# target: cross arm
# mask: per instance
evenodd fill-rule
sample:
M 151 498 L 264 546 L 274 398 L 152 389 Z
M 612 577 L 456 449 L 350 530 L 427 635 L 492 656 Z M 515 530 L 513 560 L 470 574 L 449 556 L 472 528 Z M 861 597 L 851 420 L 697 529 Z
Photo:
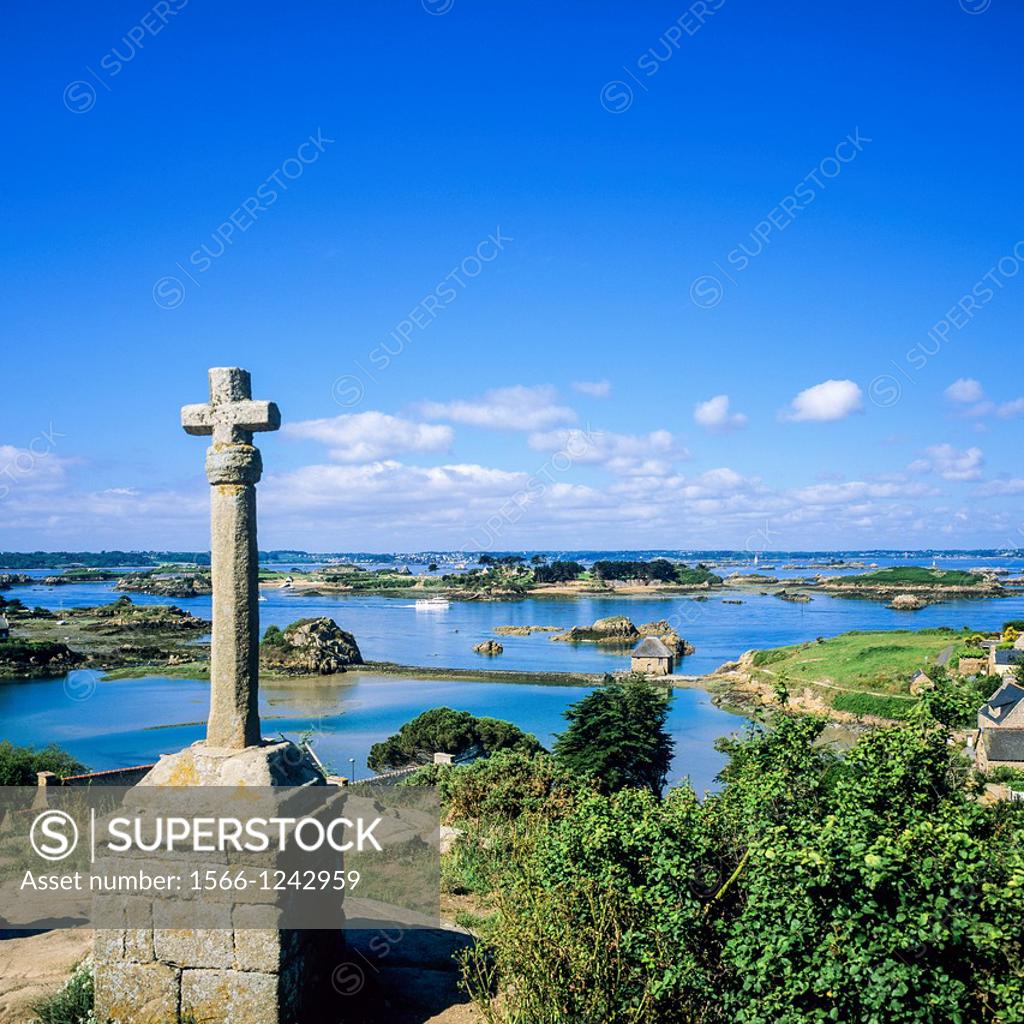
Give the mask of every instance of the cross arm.
M 224 409 L 226 420 L 232 426 L 249 431 L 271 431 L 279 429 L 281 422 L 280 412 L 275 402 L 249 399 L 230 403 Z
M 181 407 L 181 423 L 186 433 L 194 435 L 209 435 L 213 433 L 214 422 L 212 405 L 204 404 L 192 404 Z

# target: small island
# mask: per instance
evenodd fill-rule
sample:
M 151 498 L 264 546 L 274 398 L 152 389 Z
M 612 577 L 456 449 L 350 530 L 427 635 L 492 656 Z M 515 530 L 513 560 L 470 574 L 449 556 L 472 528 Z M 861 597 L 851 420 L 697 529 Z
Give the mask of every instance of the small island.
M 18 599 L 0 599 L 0 611 L 8 622 L 9 638 L 0 641 L 0 675 L 37 678 L 62 675 L 74 668 L 86 667 L 110 670 L 128 667 L 178 665 L 206 656 L 207 648 L 199 642 L 209 632 L 210 622 L 173 605 L 135 605 L 130 598 L 124 596 L 107 605 L 70 609 L 58 613 L 42 608 L 29 609 Z

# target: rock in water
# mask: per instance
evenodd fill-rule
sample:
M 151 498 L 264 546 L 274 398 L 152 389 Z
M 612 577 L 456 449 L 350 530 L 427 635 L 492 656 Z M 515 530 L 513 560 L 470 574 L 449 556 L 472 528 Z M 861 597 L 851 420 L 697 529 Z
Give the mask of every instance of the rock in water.
M 573 627 L 565 633 L 552 637 L 554 641 L 587 642 L 619 646 L 632 644 L 641 636 L 634 624 L 626 617 L 621 615 L 608 617 L 597 620 L 589 627 Z
M 363 664 L 363 660 L 354 635 L 341 629 L 333 619 L 326 617 L 299 620 L 286 627 L 283 631 L 273 626 L 269 627 L 260 646 L 260 665 L 269 670 L 293 675 L 330 674 L 344 672 L 347 666 Z
M 474 652 L 490 656 L 494 656 L 503 653 L 503 646 L 498 642 L 494 640 L 487 640 L 474 646 Z
M 926 606 L 927 602 L 921 598 L 913 594 L 900 594 L 893 597 L 889 607 L 895 610 L 900 610 L 909 611 L 918 610 Z
M 695 646 L 680 636 L 667 620 L 657 620 L 638 627 L 639 635 L 643 637 L 651 636 L 658 637 L 670 651 L 676 659 L 695 653 Z

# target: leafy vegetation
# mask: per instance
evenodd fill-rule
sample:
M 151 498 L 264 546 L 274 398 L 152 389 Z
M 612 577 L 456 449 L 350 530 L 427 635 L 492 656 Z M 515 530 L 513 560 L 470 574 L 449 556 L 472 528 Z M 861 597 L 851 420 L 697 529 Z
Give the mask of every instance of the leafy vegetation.
M 673 563 L 665 559 L 656 559 L 649 561 L 601 560 L 594 562 L 592 569 L 594 576 L 601 580 L 638 581 L 645 583 L 658 582 L 668 584 L 695 585 L 707 583 L 712 584 L 720 584 L 723 580 L 700 563 L 693 569 L 683 564 Z
M 56 993 L 35 1004 L 32 1008 L 35 1018 L 32 1024 L 95 1024 L 93 1013 L 94 999 L 92 964 L 88 959 L 76 966 L 67 980 Z
M 674 789 L 661 801 L 646 787 L 602 793 L 564 776 L 552 758 L 518 756 L 515 770 L 495 762 L 444 771 L 446 815 L 464 830 L 455 849 L 486 894 L 491 916 L 481 928 L 482 942 L 464 963 L 468 984 L 489 1024 L 579 1024 L 741 1024 L 1007 1022 L 1024 1018 L 1024 934 L 1019 925 L 1024 908 L 1024 805 L 983 805 L 944 728 L 922 723 L 868 733 L 842 758 L 818 743 L 822 721 L 781 715 L 773 727 L 721 744 L 729 755 L 721 792 L 699 802 L 688 787 Z M 490 799 L 485 785 L 497 786 L 501 798 Z
M 573 561 L 560 561 L 556 560 L 546 565 L 535 565 L 533 569 L 533 578 L 536 583 L 559 583 L 575 580 L 584 574 L 584 568 L 580 563 Z
M 557 760 L 567 770 L 581 777 L 591 779 L 597 791 L 608 793 L 628 786 L 646 789 L 659 796 L 666 782 L 674 744 L 665 727 L 671 698 L 670 692 L 653 686 L 641 676 L 631 676 L 623 680 L 607 678 L 604 684 L 584 697 L 565 712 L 569 727 L 557 740 L 554 752 Z
M 833 696 L 832 707 L 837 710 L 859 715 L 866 715 L 891 719 L 903 719 L 910 715 L 916 703 L 913 699 L 896 696 L 888 696 L 862 692 L 840 691 Z
M 85 766 L 54 744 L 38 749 L 26 746 L 15 746 L 8 741 L 0 741 L 0 785 L 15 786 L 36 785 L 38 772 L 49 771 L 61 777 L 79 774 L 86 770 Z
M 978 709 L 998 687 L 1002 681 L 1000 677 L 985 675 L 974 677 L 965 677 L 951 674 L 942 667 L 937 667 L 929 673 L 935 685 L 934 689 L 926 690 L 920 696 L 929 713 L 939 722 L 952 728 L 964 729 L 973 726 L 977 719 Z
M 986 583 L 986 579 L 981 575 L 964 570 L 938 569 L 924 567 L 911 566 L 887 568 L 868 573 L 843 577 L 836 580 L 844 585 L 865 586 L 918 586 L 922 585 L 944 587 L 975 587 Z
M 485 757 L 496 751 L 512 749 L 532 753 L 542 749 L 536 738 L 507 722 L 487 717 L 476 717 L 468 712 L 439 707 L 429 710 L 403 725 L 398 733 L 372 746 L 368 759 L 369 768 L 380 771 L 431 762 L 434 752 L 451 754 L 454 758 Z

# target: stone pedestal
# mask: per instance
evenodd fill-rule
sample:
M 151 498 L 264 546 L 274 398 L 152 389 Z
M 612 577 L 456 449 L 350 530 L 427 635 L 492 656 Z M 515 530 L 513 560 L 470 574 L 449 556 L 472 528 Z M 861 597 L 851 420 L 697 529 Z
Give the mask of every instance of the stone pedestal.
M 207 897 L 155 902 L 144 898 L 98 897 L 109 900 L 103 919 L 116 914 L 123 927 L 97 929 L 94 947 L 96 1019 L 124 1024 L 178 1024 L 189 1020 L 206 1024 L 306 1024 L 323 1019 L 339 1020 L 338 1011 L 328 1005 L 338 997 L 331 984 L 332 972 L 343 959 L 343 940 L 340 932 L 265 927 L 273 908 L 217 894 Z M 212 747 L 203 741 L 163 758 L 136 787 L 170 787 L 291 788 L 324 785 L 324 779 L 307 753 L 286 740 L 238 750 Z
M 161 756 L 158 762 L 137 785 L 144 786 L 250 786 L 259 787 L 325 785 L 325 779 L 308 753 L 289 741 L 264 741 L 258 746 L 235 749 L 212 746 L 208 741 L 199 741 L 181 751 Z
M 338 1009 L 329 1005 L 337 996 L 331 985 L 332 972 L 343 959 L 340 933 L 255 929 L 245 929 L 244 907 L 236 907 L 233 925 L 222 929 L 131 928 L 98 931 L 94 952 L 96 962 L 94 986 L 96 1019 L 121 1024 L 177 1024 L 188 1020 L 208 1024 L 308 1024 L 321 1020 L 339 1021 Z

